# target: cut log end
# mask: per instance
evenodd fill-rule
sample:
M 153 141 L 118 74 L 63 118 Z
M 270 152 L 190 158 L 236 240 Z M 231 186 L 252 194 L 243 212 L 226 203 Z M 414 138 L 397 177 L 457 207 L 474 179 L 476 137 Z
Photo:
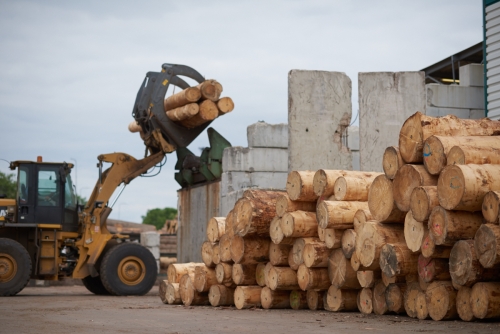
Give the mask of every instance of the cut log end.
M 397 171 L 404 163 L 399 152 L 399 147 L 391 146 L 386 148 L 384 152 L 383 159 L 383 169 L 385 174 L 388 178 L 392 180 L 395 176 Z
M 472 311 L 471 297 L 471 293 L 472 289 L 468 287 L 461 287 L 457 293 L 456 301 L 457 311 L 459 316 L 461 320 L 469 322 L 476 319 Z
M 487 222 L 497 224 L 499 223 L 500 211 L 500 192 L 496 191 L 491 191 L 486 194 L 483 200 L 482 208 L 482 212 L 484 217 Z
M 477 255 L 482 266 L 486 268 L 491 268 L 495 265 L 500 263 L 500 226 L 495 224 L 484 224 L 479 227 L 476 233 L 474 239 L 474 247 Z

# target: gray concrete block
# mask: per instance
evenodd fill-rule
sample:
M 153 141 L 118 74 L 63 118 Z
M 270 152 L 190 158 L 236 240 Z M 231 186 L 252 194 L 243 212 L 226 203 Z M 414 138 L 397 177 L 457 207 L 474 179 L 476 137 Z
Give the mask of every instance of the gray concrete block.
M 245 190 L 249 189 L 250 188 L 245 188 L 239 190 L 227 193 L 223 196 L 221 196 L 219 212 L 221 216 L 227 216 L 228 213 L 233 209 L 235 204 L 238 199 L 242 197 Z
M 274 172 L 287 172 L 288 153 L 288 149 L 272 148 L 255 148 L 233 147 L 229 147 L 224 150 L 222 163 L 224 172 L 235 171 L 245 171 L 254 172 L 258 171 L 267 172 L 267 171 Z
M 249 147 L 257 147 L 280 148 L 288 148 L 288 125 L 284 123 L 276 124 L 270 124 L 263 122 L 257 122 L 247 127 L 247 138 Z
M 448 108 L 433 107 L 428 106 L 427 109 L 426 115 L 432 116 L 435 117 L 440 117 L 448 115 L 454 115 L 458 117 L 458 118 L 469 119 L 471 113 L 471 109 Z
M 160 257 L 160 251 L 159 246 L 153 246 L 151 247 L 145 247 L 149 250 L 150 250 L 156 260 L 158 260 Z
M 352 170 L 355 171 L 360 171 L 360 152 L 358 151 L 352 151 Z
M 352 169 L 352 159 L 350 150 L 343 143 L 343 138 L 346 134 L 346 129 L 350 123 L 352 113 L 351 90 L 351 81 L 348 76 L 340 72 L 290 70 L 288 77 L 288 103 L 289 157 L 288 170 L 317 170 L 322 168 L 335 169 Z
M 475 87 L 484 87 L 484 68 L 482 64 L 468 64 L 459 68 L 459 74 L 460 86 Z
M 359 151 L 359 127 L 357 126 L 350 126 L 347 128 L 348 132 L 348 145 L 347 145 L 351 151 Z
M 470 119 L 480 119 L 486 117 L 485 112 L 485 110 L 481 109 L 471 109 L 470 114 Z
M 382 163 L 383 153 L 388 146 L 398 146 L 400 129 L 406 119 L 417 111 L 425 112 L 425 89 L 424 72 L 374 72 L 370 73 L 359 73 L 358 78 L 360 125 L 360 169 L 364 171 L 376 171 L 383 172 Z
M 484 109 L 484 89 L 481 87 L 469 87 L 454 85 L 430 84 L 426 84 L 427 106 L 434 107 L 456 108 L 477 109 Z
M 286 181 L 288 176 L 288 172 L 236 172 L 223 172 L 221 178 L 221 196 L 224 196 L 228 193 L 239 190 L 252 187 L 276 189 L 284 190 L 286 187 Z
M 159 246 L 160 244 L 160 234 L 154 231 L 150 231 L 146 232 L 142 232 L 140 235 L 140 244 L 146 247 L 152 247 Z

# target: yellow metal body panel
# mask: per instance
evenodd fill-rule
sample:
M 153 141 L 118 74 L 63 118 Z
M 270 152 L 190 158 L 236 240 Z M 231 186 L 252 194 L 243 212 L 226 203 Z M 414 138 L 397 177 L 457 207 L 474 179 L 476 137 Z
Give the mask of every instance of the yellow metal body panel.
M 62 229 L 62 226 L 59 224 L 37 224 L 37 227 L 40 229 L 54 229 L 58 230 Z

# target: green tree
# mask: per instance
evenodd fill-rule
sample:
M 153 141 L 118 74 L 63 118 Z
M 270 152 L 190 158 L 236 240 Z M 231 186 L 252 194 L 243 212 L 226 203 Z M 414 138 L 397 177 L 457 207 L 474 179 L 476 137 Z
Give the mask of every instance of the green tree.
M 162 209 L 158 208 L 148 210 L 145 216 L 141 216 L 143 224 L 147 224 L 155 226 L 157 230 L 161 229 L 165 224 L 166 220 L 170 220 L 175 218 L 177 214 L 177 210 L 173 208 L 167 208 Z
M 6 198 L 14 199 L 16 198 L 17 186 L 17 182 L 15 178 L 15 174 L 6 174 L 2 172 L 0 172 L 0 194 L 2 194 L 6 195 Z
M 80 195 L 76 195 L 77 200 L 79 205 L 83 205 L 84 206 L 86 205 L 88 200 L 87 199 L 87 198 Z

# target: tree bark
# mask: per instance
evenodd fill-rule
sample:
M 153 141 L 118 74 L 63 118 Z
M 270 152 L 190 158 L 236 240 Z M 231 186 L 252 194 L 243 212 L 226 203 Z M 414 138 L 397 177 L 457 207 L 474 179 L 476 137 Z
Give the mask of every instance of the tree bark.
M 490 191 L 485 195 L 482 206 L 482 212 L 483 216 L 487 222 L 498 225 L 500 222 L 500 191 Z
M 313 183 L 314 171 L 291 171 L 288 176 L 286 187 L 287 193 L 289 198 L 294 201 L 315 201 L 318 197 L 313 190 Z
M 393 222 L 400 223 L 404 221 L 405 215 L 406 213 L 401 211 L 395 204 L 393 188 L 393 182 L 384 175 L 379 175 L 373 182 L 370 188 L 368 198 L 368 204 L 369 210 L 374 219 L 381 222 Z
M 479 283 L 475 284 L 472 288 L 471 294 L 472 312 L 475 317 L 481 319 L 500 317 L 500 282 L 493 283 Z
M 342 201 L 322 201 L 317 208 L 317 215 L 316 215 L 318 224 L 321 228 L 348 229 L 352 229 L 353 227 L 354 216 L 358 209 L 368 210 L 368 202 Z
M 235 233 L 241 236 L 256 236 L 269 237 L 270 226 L 271 222 L 276 215 L 276 199 L 283 193 L 279 192 L 264 191 L 256 192 L 252 192 L 253 198 L 244 198 L 239 200 L 237 205 L 234 210 L 234 214 L 236 218 L 233 222 L 233 229 Z
M 314 212 L 298 211 L 288 212 L 284 214 L 281 220 L 281 228 L 285 237 L 318 237 L 318 224 L 316 220 L 316 215 Z
M 301 264 L 298 269 L 297 273 L 298 283 L 300 288 L 304 291 L 311 289 L 326 290 L 331 284 L 328 275 L 328 268 L 308 268 L 303 264 Z
M 283 194 L 277 198 L 276 203 L 276 213 L 278 217 L 283 217 L 284 214 L 288 212 L 301 211 L 316 212 L 316 203 L 313 201 L 293 201 L 289 198 L 287 194 Z
M 438 177 L 434 175 L 429 174 L 423 165 L 416 165 L 406 164 L 399 169 L 393 181 L 393 188 L 394 198 L 396 205 L 401 211 L 406 212 L 410 210 L 410 199 L 414 188 L 421 186 L 436 186 L 438 182 Z
M 293 246 L 291 245 L 281 244 L 277 244 L 272 243 L 270 244 L 269 257 L 270 263 L 275 266 L 288 266 L 288 257 Z
M 474 239 L 474 247 L 479 261 L 484 268 L 491 268 L 495 266 L 500 264 L 500 226 L 493 224 L 484 224 L 479 227 L 476 233 Z
M 436 281 L 431 283 L 426 291 L 426 298 L 428 311 L 431 318 L 436 321 L 454 319 L 458 317 L 456 302 L 456 297 L 457 293 L 450 281 Z
M 466 239 L 473 239 L 477 231 L 482 224 L 484 220 L 480 212 L 454 211 L 448 211 L 441 207 L 435 207 L 432 211 L 428 223 L 429 232 L 436 245 L 452 246 L 456 241 Z
M 237 285 L 257 285 L 256 276 L 256 271 L 257 265 L 255 264 L 246 265 L 240 264 L 234 264 L 232 267 L 232 278 L 233 282 Z
M 496 147 L 478 147 L 475 145 L 462 145 L 458 146 L 453 146 L 449 151 L 447 155 L 447 165 L 456 165 L 479 164 L 500 164 L 500 148 Z M 497 136 L 492 138 L 498 138 Z
M 220 239 L 225 233 L 225 225 L 226 217 L 212 217 L 209 221 L 207 225 L 207 237 L 210 242 L 214 243 L 220 240 Z
M 209 293 L 209 301 L 212 306 L 230 306 L 234 305 L 234 289 L 218 284 L 220 285 L 211 285 Z
M 343 253 L 341 249 L 335 249 L 331 254 L 328 260 L 328 273 L 329 279 L 331 284 L 339 288 L 346 289 L 360 289 L 361 287 L 360 283 L 357 277 L 357 272 L 353 269 L 349 260 L 347 260 Z
M 173 109 L 167 111 L 166 114 L 169 119 L 176 122 L 185 120 L 190 118 L 193 117 L 199 113 L 200 107 L 197 103 L 192 103 Z
M 290 308 L 290 291 L 278 291 L 280 290 L 273 291 L 268 287 L 264 287 L 261 291 L 261 304 L 264 309 L 286 309 Z
M 234 218 L 234 209 L 230 211 L 229 212 L 226 217 L 225 224 L 225 234 L 229 235 L 232 238 L 234 235 L 234 228 L 233 224 Z
M 427 229 L 427 222 L 420 222 L 414 219 L 412 211 L 409 211 L 406 216 L 404 226 L 404 235 L 406 243 L 409 249 L 413 252 L 419 252 L 421 248 L 422 241 L 425 233 Z
M 258 286 L 239 286 L 235 288 L 234 297 L 234 303 L 237 309 L 245 309 L 255 307 L 261 307 L 261 295 L 262 287 Z
M 256 264 L 260 262 L 269 262 L 269 252 L 270 240 L 262 238 L 245 238 L 235 235 L 231 241 L 231 257 L 234 263 L 247 264 Z
M 388 179 L 392 180 L 395 176 L 397 171 L 404 163 L 399 151 L 399 148 L 395 146 L 388 146 L 384 152 L 383 159 L 383 168 L 384 172 Z
M 161 280 L 159 286 L 159 294 L 161 301 L 165 304 L 167 304 L 168 303 L 167 298 L 167 292 L 168 280 Z
M 179 121 L 179 124 L 189 129 L 197 127 L 203 124 L 211 121 L 218 117 L 218 111 L 217 107 L 214 102 L 209 100 L 205 100 L 199 104 L 199 111 L 193 116 Z
M 189 104 L 197 102 L 201 97 L 201 93 L 199 87 L 188 87 L 188 88 L 170 96 L 164 100 L 164 109 L 166 112 L 173 109 Z

